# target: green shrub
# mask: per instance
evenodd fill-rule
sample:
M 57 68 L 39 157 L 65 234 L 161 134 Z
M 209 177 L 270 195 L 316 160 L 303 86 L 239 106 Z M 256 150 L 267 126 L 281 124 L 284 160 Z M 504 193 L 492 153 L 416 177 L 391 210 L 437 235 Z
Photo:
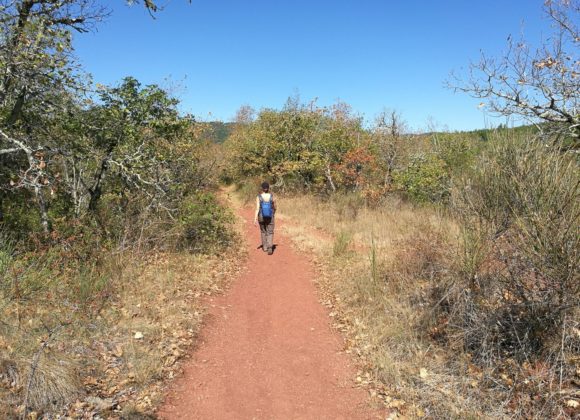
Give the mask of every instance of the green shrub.
M 32 195 L 23 193 L 20 195 L 12 192 L 10 193 L 2 193 L 0 200 L 1 212 L 3 216 L 0 222 L 4 231 L 10 233 L 15 240 L 25 239 L 30 232 L 40 231 L 40 220 L 38 216 L 38 212 Z
M 395 184 L 412 200 L 416 202 L 433 202 L 433 203 L 446 201 L 450 193 L 450 177 L 445 162 L 439 157 L 433 154 L 413 156 L 408 166 L 404 169 L 395 173 L 394 178 Z
M 204 252 L 218 247 L 227 245 L 231 242 L 232 236 L 229 226 L 232 222 L 233 216 L 229 210 L 218 202 L 214 194 L 205 192 L 201 192 L 185 198 L 182 202 L 179 209 L 179 223 L 182 235 L 182 242 L 181 246 L 195 252 Z
M 482 146 L 482 142 L 474 139 L 468 136 L 450 135 L 443 135 L 436 140 L 435 149 L 438 157 L 444 162 L 446 167 L 449 172 L 455 175 L 460 174 L 474 163 L 475 158 Z
M 346 254 L 350 246 L 352 239 L 352 233 L 345 231 L 340 231 L 340 233 L 336 236 L 333 247 L 333 256 L 337 257 Z

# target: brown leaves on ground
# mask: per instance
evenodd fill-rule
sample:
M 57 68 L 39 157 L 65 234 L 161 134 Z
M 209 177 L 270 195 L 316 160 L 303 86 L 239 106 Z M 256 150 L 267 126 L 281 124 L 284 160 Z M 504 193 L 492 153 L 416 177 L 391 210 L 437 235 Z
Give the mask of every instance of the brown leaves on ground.
M 203 318 L 203 298 L 220 291 L 239 269 L 240 253 L 233 252 L 229 258 L 184 254 L 152 254 L 140 261 L 128 260 L 119 282 L 112 284 L 109 291 L 110 297 L 100 304 L 100 310 L 90 313 L 72 310 L 57 303 L 58 294 L 23 302 L 14 302 L 0 308 L 5 325 L 0 330 L 0 416 L 23 416 L 25 408 L 22 404 L 28 388 L 28 418 L 40 418 L 44 415 L 62 415 L 74 418 L 91 418 L 98 416 L 110 418 L 133 417 L 145 418 L 152 413 L 164 394 L 164 382 L 180 373 L 179 361 L 187 355 L 193 345 Z M 42 331 L 42 317 L 38 313 L 52 311 L 52 316 L 69 320 L 49 341 Z M 56 405 L 43 401 L 34 401 L 29 397 L 35 395 L 62 396 Z M 37 352 L 39 356 L 32 382 L 29 380 L 33 357 Z M 21 331 L 6 326 L 18 326 L 20 321 Z M 69 364 L 63 366 L 62 360 L 70 360 Z M 49 343 L 39 351 L 42 342 Z

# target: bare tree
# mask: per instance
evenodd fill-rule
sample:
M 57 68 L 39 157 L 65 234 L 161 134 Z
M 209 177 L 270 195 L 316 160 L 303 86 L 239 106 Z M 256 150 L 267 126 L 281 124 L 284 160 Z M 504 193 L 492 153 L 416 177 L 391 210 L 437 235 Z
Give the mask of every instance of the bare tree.
M 468 78 L 453 76 L 447 85 L 456 91 L 463 91 L 474 97 L 485 100 L 487 108 L 492 114 L 503 116 L 519 116 L 536 125 L 542 133 L 549 135 L 559 142 L 566 138 L 571 139 L 573 148 L 580 146 L 580 114 L 579 110 L 580 72 L 580 60 L 578 53 L 580 38 L 577 25 L 580 17 L 580 0 L 545 0 L 544 10 L 552 25 L 553 31 L 549 38 L 539 47 L 533 49 L 523 40 L 516 41 L 509 37 L 506 54 L 499 58 L 489 57 L 483 53 L 479 62 L 470 65 Z
M 400 156 L 402 147 L 403 136 L 408 130 L 407 125 L 398 111 L 394 110 L 385 110 L 377 116 L 375 121 L 374 138 L 377 145 L 382 162 L 385 167 L 385 174 L 384 185 L 389 186 L 392 182 L 392 175 Z
M 256 112 L 250 105 L 242 105 L 236 112 L 236 113 L 232 121 L 238 124 L 248 124 L 255 120 Z

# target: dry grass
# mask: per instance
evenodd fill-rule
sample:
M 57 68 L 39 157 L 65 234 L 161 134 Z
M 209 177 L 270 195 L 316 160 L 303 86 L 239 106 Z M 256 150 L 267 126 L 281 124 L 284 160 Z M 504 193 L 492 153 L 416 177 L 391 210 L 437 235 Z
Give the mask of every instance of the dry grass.
M 453 208 L 463 227 L 463 255 L 457 259 L 458 270 L 454 277 L 455 282 L 447 286 L 445 304 L 435 308 L 440 318 L 445 319 L 448 347 L 467 350 L 478 365 L 483 367 L 488 375 L 488 386 L 499 390 L 515 418 L 575 418 L 580 416 L 580 393 L 578 389 L 580 374 L 580 342 L 579 338 L 580 278 L 577 273 L 580 262 L 580 186 L 577 154 L 549 147 L 535 139 L 504 136 L 491 141 L 467 176 L 458 180 L 454 193 Z
M 393 198 L 378 209 L 370 209 L 364 206 L 362 202 L 358 203 L 357 210 L 345 210 L 343 200 L 329 201 L 323 201 L 311 196 L 282 197 L 278 203 L 281 210 L 278 215 L 283 221 L 286 217 L 295 222 L 300 220 L 300 225 L 295 225 L 312 237 L 311 228 L 316 232 L 314 236 L 333 240 L 345 234 L 350 235 L 354 247 L 369 250 L 372 242 L 383 260 L 391 260 L 400 248 L 400 244 L 407 239 L 418 236 L 427 225 L 437 231 L 442 232 L 451 239 L 456 238 L 460 231 L 456 225 L 432 209 L 416 208 L 404 203 L 397 198 Z M 347 207 L 354 208 L 354 204 L 346 204 Z M 326 248 L 326 243 L 320 243 L 321 247 Z
M 408 417 L 459 418 L 497 418 L 507 415 L 495 392 L 478 387 L 481 374 L 471 363 L 467 354 L 451 354 L 435 344 L 438 319 L 433 319 L 430 309 L 441 284 L 449 277 L 448 271 L 458 251 L 460 230 L 455 223 L 434 209 L 416 208 L 394 199 L 374 211 L 362 206 L 354 212 L 350 203 L 344 210 L 344 200 L 324 202 L 310 196 L 279 198 L 281 226 L 291 235 L 297 246 L 315 254 L 321 274 L 320 284 L 323 295 L 323 303 L 328 306 L 336 327 L 345 332 L 347 337 L 347 351 L 357 355 L 360 363 L 359 381 L 370 385 L 371 393 L 384 401 L 387 406 Z
M 75 418 L 95 416 L 116 417 L 141 418 L 152 413 L 164 395 L 164 382 L 180 373 L 180 361 L 193 346 L 204 315 L 203 297 L 220 292 L 239 269 L 242 250 L 236 245 L 225 257 L 180 253 L 116 254 L 100 261 L 99 275 L 85 273 L 86 277 L 66 278 L 60 270 L 58 278 L 45 279 L 45 285 L 41 287 L 33 280 L 34 289 L 21 291 L 22 298 L 15 298 L 11 287 L 2 288 L 0 304 L 0 417 L 18 417 L 32 411 L 49 415 L 63 414 Z M 52 267 L 45 267 L 41 272 L 49 274 Z M 103 282 L 99 286 L 89 280 Z M 21 285 L 27 283 L 20 277 Z
M 37 364 L 33 367 L 35 370 L 34 375 L 31 371 L 31 367 L 24 371 L 24 376 L 27 380 L 24 384 L 24 392 L 27 393 L 28 401 L 28 406 L 32 409 L 40 410 L 47 407 L 56 408 L 78 397 L 80 393 L 81 385 L 77 372 L 78 364 L 73 360 L 63 355 L 55 359 L 52 354 L 43 352 L 40 356 Z

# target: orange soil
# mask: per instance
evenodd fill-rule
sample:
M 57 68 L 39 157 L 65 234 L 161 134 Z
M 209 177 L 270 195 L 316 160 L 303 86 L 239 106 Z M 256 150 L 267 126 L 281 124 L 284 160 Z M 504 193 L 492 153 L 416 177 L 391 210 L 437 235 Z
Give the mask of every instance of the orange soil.
M 269 256 L 257 247 L 260 240 L 259 229 L 251 223 L 252 209 L 243 209 L 241 214 L 245 221 L 245 232 L 249 254 L 246 271 L 225 295 L 212 299 L 208 321 L 201 335 L 198 348 L 185 368 L 184 376 L 178 380 L 158 413 L 163 419 L 370 419 L 381 418 L 380 413 L 370 408 L 366 391 L 353 385 L 355 372 L 351 359 L 342 351 L 343 343 L 338 333 L 331 329 L 326 311 L 317 300 L 317 294 L 313 281 L 315 273 L 309 261 L 291 248 L 289 239 L 275 232 L 274 242 L 277 246 L 273 256 Z

